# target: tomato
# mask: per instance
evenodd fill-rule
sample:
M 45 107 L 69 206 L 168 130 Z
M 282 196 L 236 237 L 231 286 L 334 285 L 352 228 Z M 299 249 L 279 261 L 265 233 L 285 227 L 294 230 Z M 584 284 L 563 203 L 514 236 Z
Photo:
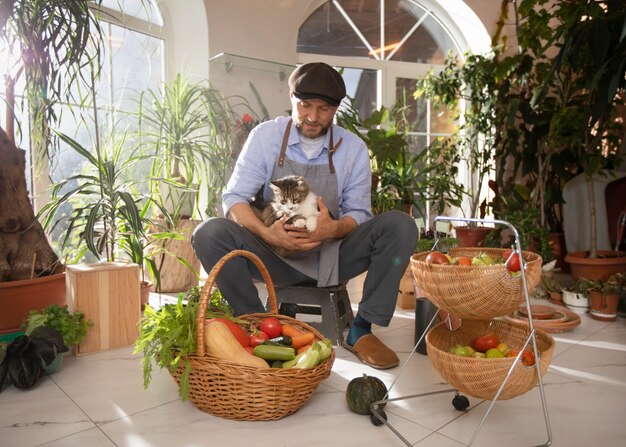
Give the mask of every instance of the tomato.
M 265 341 L 269 340 L 269 337 L 265 332 L 259 331 L 254 332 L 249 338 L 249 345 L 250 347 L 254 347 L 260 344 Z
M 228 318 L 218 317 L 219 318 L 214 318 L 207 320 L 207 322 L 218 321 L 224 323 L 235 337 L 240 344 L 244 347 L 249 347 L 249 340 L 248 333 L 240 326 Z
M 520 263 L 520 259 L 518 254 L 512 250 L 507 250 L 503 253 L 503 257 L 505 261 L 505 265 L 507 266 L 508 270 L 512 272 L 519 272 L 521 267 Z
M 473 339 L 471 346 L 477 351 L 482 352 L 486 352 L 490 349 L 496 348 L 500 342 L 498 336 L 494 334 L 485 334 L 487 335 L 478 336 Z
M 468 257 L 464 256 L 459 256 L 458 258 L 457 256 L 457 261 L 458 265 L 463 266 L 471 266 L 472 264 L 472 259 Z
M 260 328 L 262 332 L 268 335 L 270 339 L 280 336 L 282 333 L 282 325 L 279 320 L 275 317 L 267 317 L 262 320 Z
M 450 264 L 450 262 L 448 258 L 444 253 L 437 251 L 432 251 L 425 257 L 425 262 L 435 264 Z
M 527 350 L 523 351 L 520 359 L 523 365 L 528 366 L 533 366 L 535 363 L 535 358 L 533 353 Z M 515 357 L 519 354 L 519 350 L 515 349 L 509 349 L 509 350 L 506 355 L 506 357 Z

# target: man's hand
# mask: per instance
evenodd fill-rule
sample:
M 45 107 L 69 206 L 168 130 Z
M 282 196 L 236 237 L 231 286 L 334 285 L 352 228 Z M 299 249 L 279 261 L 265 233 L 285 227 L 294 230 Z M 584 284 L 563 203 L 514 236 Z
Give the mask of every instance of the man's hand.
M 304 228 L 298 228 L 291 224 L 286 224 L 287 217 L 283 217 L 272 224 L 269 228 L 267 241 L 272 244 L 282 247 L 289 250 L 296 250 L 303 251 L 310 250 L 320 245 L 321 240 L 316 239 L 312 236 L 318 231 L 310 233 Z
M 305 229 L 300 229 L 290 224 L 286 224 L 284 228 L 290 236 L 302 238 L 306 237 L 312 241 L 320 241 L 333 238 L 341 238 L 348 234 L 357 226 L 355 221 L 349 217 L 345 217 L 339 221 L 332 218 L 322 198 L 318 196 L 318 205 L 320 213 L 317 220 L 317 226 L 314 232 L 309 232 Z

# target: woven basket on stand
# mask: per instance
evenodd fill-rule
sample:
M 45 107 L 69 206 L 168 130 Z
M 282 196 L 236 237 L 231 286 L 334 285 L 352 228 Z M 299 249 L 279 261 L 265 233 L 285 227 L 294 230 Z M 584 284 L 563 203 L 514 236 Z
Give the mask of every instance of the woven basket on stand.
M 435 264 L 424 262 L 429 252 L 422 252 L 412 255 L 411 266 L 414 279 L 421 290 L 437 307 L 463 319 L 488 319 L 509 314 L 517 309 L 525 298 L 521 275 L 512 275 L 504 264 L 463 266 Z M 522 251 L 526 265 L 526 277 L 529 294 L 540 281 L 542 259 L 537 253 Z M 449 255 L 472 257 L 485 252 L 494 258 L 502 258 L 505 249 L 489 248 L 454 248 L 449 251 Z
M 515 357 L 497 358 L 484 358 L 464 357 L 448 352 L 449 348 L 456 345 L 470 345 L 474 337 L 488 333 L 495 333 L 509 348 L 521 349 L 528 338 L 530 333 L 528 326 L 500 320 L 464 320 L 458 330 L 452 331 L 443 323 L 434 326 L 426 335 L 426 343 L 428 356 L 433 366 L 448 383 L 459 391 L 476 398 L 492 400 L 505 379 L 515 360 Z M 497 399 L 504 400 L 518 396 L 532 389 L 538 382 L 536 366 L 525 366 L 520 363 L 515 366 L 501 394 Z M 540 369 L 543 377 L 551 361 L 555 344 L 554 339 L 543 331 L 535 330 L 535 336 L 540 357 Z M 529 342 L 527 349 L 532 350 L 532 346 Z
M 197 353 L 188 357 L 191 366 L 188 397 L 195 406 L 202 411 L 224 418 L 240 420 L 268 420 L 279 419 L 295 412 L 304 404 L 322 381 L 329 376 L 335 357 L 334 348 L 329 358 L 315 368 L 305 369 L 256 368 L 242 365 L 213 356 L 205 353 L 204 338 L 204 320 L 210 293 L 216 278 L 225 263 L 234 257 L 242 256 L 252 261 L 260 271 L 267 288 L 271 313 L 248 314 L 238 317 L 253 322 L 258 322 L 271 315 L 302 330 L 314 333 L 317 340 L 323 340 L 323 336 L 311 326 L 289 317 L 278 314 L 277 301 L 273 283 L 266 268 L 258 256 L 245 250 L 235 250 L 221 258 L 211 271 L 203 288 L 199 303 L 197 326 Z M 179 385 L 185 362 L 181 362 L 180 368 L 170 373 Z

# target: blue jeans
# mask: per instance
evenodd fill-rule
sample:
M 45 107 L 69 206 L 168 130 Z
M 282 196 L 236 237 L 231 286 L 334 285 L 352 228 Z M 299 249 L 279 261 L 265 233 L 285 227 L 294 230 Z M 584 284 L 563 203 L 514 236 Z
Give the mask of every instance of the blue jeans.
M 395 310 L 399 284 L 416 246 L 418 232 L 414 221 L 408 214 L 398 211 L 390 211 L 376 216 L 359 226 L 342 241 L 339 252 L 339 282 L 347 281 L 367 271 L 358 313 L 365 319 L 379 326 L 387 326 Z M 284 287 L 299 284 L 315 285 L 316 281 L 288 265 L 256 236 L 236 223 L 225 218 L 209 218 L 197 227 L 192 236 L 192 245 L 205 270 L 209 272 L 222 257 L 233 250 L 240 249 L 252 252 L 259 256 L 269 273 L 275 286 Z M 236 315 L 265 311 L 253 279 L 262 280 L 261 274 L 253 263 L 244 257 L 230 259 L 222 268 L 216 279 L 216 284 L 224 297 L 231 305 Z

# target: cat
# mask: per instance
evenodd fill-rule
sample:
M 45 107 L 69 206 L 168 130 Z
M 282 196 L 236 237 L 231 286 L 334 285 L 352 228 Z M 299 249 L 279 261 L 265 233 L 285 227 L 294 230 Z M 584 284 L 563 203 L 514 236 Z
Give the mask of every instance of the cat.
M 317 195 L 311 191 L 308 185 L 303 177 L 292 175 L 275 180 L 270 183 L 270 187 L 274 193 L 274 197 L 268 201 L 261 201 L 257 196 L 251 205 L 256 216 L 262 221 L 265 226 L 269 227 L 276 221 L 287 215 L 287 222 L 298 228 L 313 232 L 317 227 L 317 219 L 319 215 L 319 211 L 317 203 Z M 291 252 L 279 247 L 273 247 L 279 255 L 284 256 Z

